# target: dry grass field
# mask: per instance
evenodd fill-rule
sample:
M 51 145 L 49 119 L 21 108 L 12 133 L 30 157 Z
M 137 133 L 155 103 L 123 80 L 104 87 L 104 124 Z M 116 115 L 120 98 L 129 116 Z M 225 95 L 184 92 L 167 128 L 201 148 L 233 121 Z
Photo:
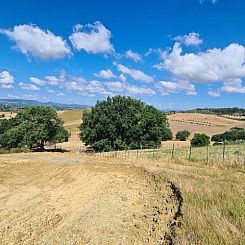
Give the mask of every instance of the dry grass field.
M 176 191 L 170 183 L 161 178 L 155 173 L 150 172 L 130 164 L 126 165 L 114 160 L 108 161 L 78 154 L 64 153 L 23 153 L 19 154 L 0 155 L 0 238 L 1 244 L 105 244 L 170 244 L 172 239 L 180 204 Z
M 220 117 L 215 115 L 211 115 L 196 113 L 175 113 L 177 114 L 168 115 L 168 120 L 171 128 L 174 134 L 175 135 L 177 131 L 183 130 L 187 129 L 191 133 L 190 138 L 192 138 L 195 132 L 196 133 L 204 133 L 210 136 L 217 134 L 222 133 L 228 130 L 233 127 L 241 127 L 245 128 L 245 121 L 241 121 Z
M 242 245 L 245 241 L 245 170 L 240 166 L 232 166 L 226 162 L 221 164 L 212 163 L 208 165 L 201 162 L 191 162 L 158 158 L 136 156 L 132 154 L 128 157 L 124 155 L 100 154 L 90 155 L 74 153 L 21 153 L 21 154 L 0 155 L 0 236 L 1 244 L 171 244 L 169 239 L 175 237 L 173 244 L 183 245 L 196 244 L 225 244 L 230 245 L 237 244 Z M 181 191 L 183 202 L 181 209 L 182 217 L 175 220 L 174 217 L 180 206 L 180 199 L 169 181 L 173 182 Z M 172 231 L 177 224 L 176 232 Z
M 71 110 L 61 111 L 60 110 L 59 115 L 64 122 L 64 125 L 66 129 L 70 132 L 76 132 L 80 130 L 78 128 L 81 123 L 84 110 L 80 109 L 81 110 Z
M 177 131 L 188 129 L 191 133 L 190 138 L 192 138 L 195 133 L 204 133 L 210 136 L 217 134 L 222 133 L 228 130 L 233 127 L 241 127 L 245 128 L 245 121 L 240 121 L 229 118 L 220 117 L 215 115 L 211 115 L 196 113 L 178 113 L 174 114 L 168 115 L 168 121 L 172 130 L 174 135 L 175 135 Z M 83 114 L 83 110 L 69 110 L 67 111 L 63 111 L 59 113 L 59 114 L 64 121 L 66 129 L 70 132 L 79 132 L 78 128 L 81 122 L 81 119 Z M 185 143 L 179 142 L 163 142 L 163 145 L 169 146 L 175 143 L 181 146 L 188 146 L 189 142 Z
M 77 122 L 82 116 L 82 111 L 70 111 L 60 113 L 68 128 L 74 126 L 69 142 L 56 145 L 61 148 L 70 151 L 65 153 L 25 153 L 0 155 L 0 244 L 99 244 L 104 245 L 113 244 L 166 244 L 189 245 L 245 245 L 245 145 L 234 145 L 226 147 L 225 162 L 222 158 L 222 146 L 213 146 L 193 149 L 191 159 L 188 159 L 188 141 L 183 143 L 175 141 L 163 143 L 164 148 L 148 152 L 120 152 L 97 154 L 78 153 L 84 146 L 78 136 Z M 178 114 L 168 116 L 172 131 L 186 129 L 192 131 L 203 132 L 210 135 L 223 132 L 234 126 L 243 127 L 245 122 L 201 114 Z M 208 164 L 206 160 L 207 149 L 209 150 L 210 158 Z M 174 142 L 175 150 L 173 155 L 171 147 Z

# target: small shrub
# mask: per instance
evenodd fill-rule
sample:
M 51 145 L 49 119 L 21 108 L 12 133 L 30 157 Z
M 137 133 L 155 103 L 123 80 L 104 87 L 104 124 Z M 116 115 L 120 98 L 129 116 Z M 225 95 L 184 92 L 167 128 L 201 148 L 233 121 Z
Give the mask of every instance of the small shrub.
M 190 136 L 190 132 L 188 130 L 184 130 L 182 131 L 178 131 L 176 134 L 176 139 L 182 141 L 186 141 L 186 139 Z
M 208 146 L 210 143 L 210 137 L 203 133 L 204 134 L 198 133 L 197 134 L 196 133 L 191 141 L 191 146 L 195 147 Z

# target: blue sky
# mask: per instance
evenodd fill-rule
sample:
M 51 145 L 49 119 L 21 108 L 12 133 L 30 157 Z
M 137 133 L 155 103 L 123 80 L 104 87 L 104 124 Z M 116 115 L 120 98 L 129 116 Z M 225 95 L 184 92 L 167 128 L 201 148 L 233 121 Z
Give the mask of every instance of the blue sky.
M 35 99 L 41 101 L 49 101 L 93 105 L 97 100 L 118 94 L 129 95 L 140 99 L 161 109 L 187 109 L 199 107 L 223 107 L 234 106 L 245 107 L 245 19 L 244 14 L 245 4 L 243 0 L 232 1 L 228 0 L 173 0 L 159 1 L 155 0 L 135 1 L 99 1 L 95 0 L 73 1 L 57 0 L 43 1 L 17 1 L 10 0 L 1 2 L 0 15 L 0 98 L 12 98 Z

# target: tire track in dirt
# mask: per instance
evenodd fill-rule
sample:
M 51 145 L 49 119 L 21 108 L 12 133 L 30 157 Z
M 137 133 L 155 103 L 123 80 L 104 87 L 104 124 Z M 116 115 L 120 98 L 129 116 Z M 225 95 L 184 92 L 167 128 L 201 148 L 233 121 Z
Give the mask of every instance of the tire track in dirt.
M 106 159 L 100 161 L 93 158 L 84 158 L 77 155 L 67 154 L 41 153 L 34 153 L 30 154 L 15 154 L 0 156 L 1 165 L 0 170 L 0 236 L 1 244 L 116 244 L 173 244 L 174 231 L 178 221 L 182 200 L 179 190 L 171 183 L 163 179 L 158 175 L 143 169 L 114 162 L 106 162 Z

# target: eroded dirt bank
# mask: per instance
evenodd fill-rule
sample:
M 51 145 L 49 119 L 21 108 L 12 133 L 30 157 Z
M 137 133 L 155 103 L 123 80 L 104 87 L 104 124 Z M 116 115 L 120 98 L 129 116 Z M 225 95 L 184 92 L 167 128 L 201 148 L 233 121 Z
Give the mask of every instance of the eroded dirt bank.
M 136 244 L 172 244 L 173 229 L 176 224 L 176 217 L 179 213 L 181 198 L 178 192 L 172 184 L 163 180 L 157 175 L 138 168 L 116 163 L 83 157 L 75 154 L 41 153 L 34 153 L 30 154 L 16 154 L 0 156 L 0 238 L 1 244 Z

